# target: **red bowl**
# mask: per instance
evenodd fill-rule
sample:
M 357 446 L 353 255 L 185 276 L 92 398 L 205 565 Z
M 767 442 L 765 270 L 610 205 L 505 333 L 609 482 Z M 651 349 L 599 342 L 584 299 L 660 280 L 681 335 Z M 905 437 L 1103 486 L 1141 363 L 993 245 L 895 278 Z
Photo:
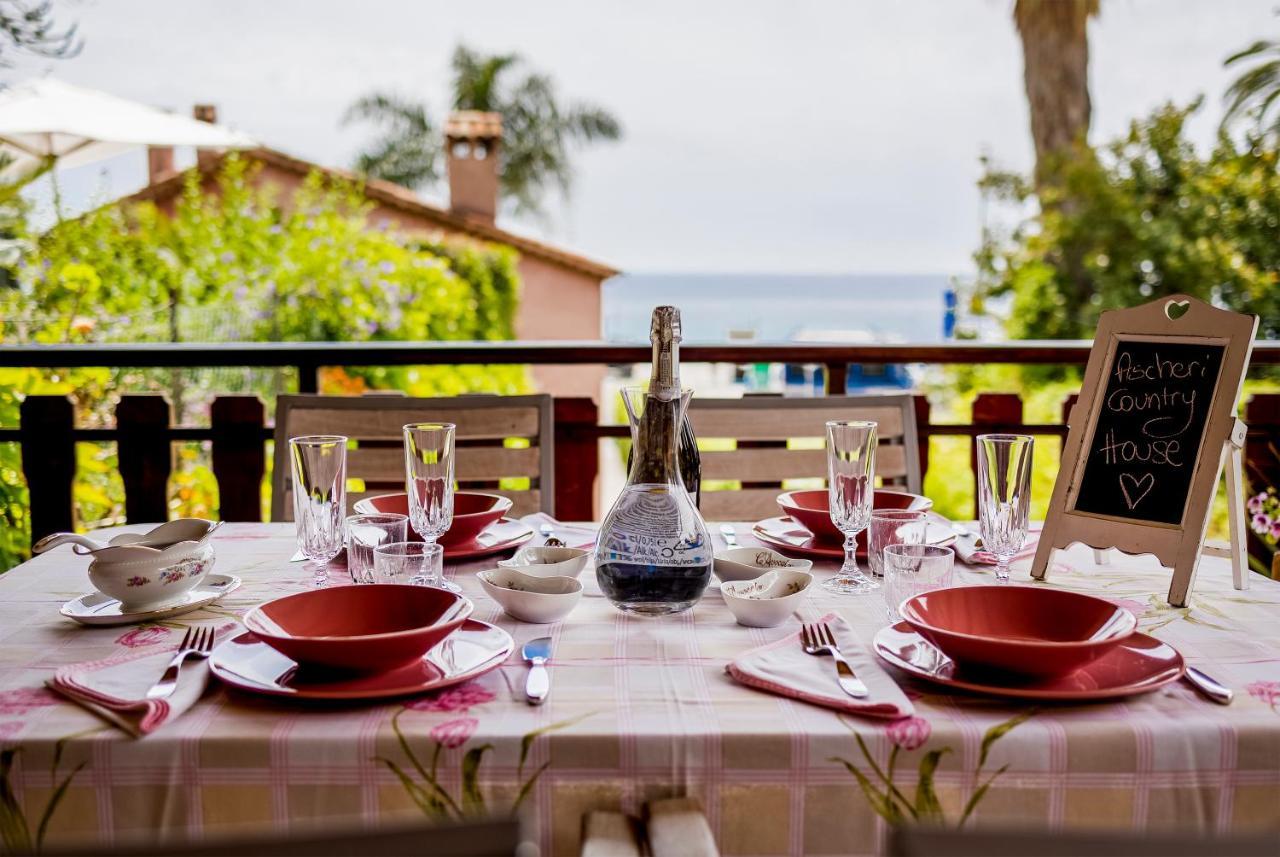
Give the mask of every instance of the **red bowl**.
M 276 599 L 254 608 L 242 620 L 246 628 L 273 648 L 301 664 L 362 673 L 377 673 L 403 666 L 419 658 L 463 624 L 474 608 L 470 601 L 457 594 L 430 587 L 398 584 L 347 585 L 313 590 Z
M 447 548 L 471 542 L 483 531 L 506 515 L 512 507 L 512 500 L 499 495 L 468 491 L 456 491 L 454 497 L 454 514 L 450 529 L 440 537 L 439 543 Z M 364 498 L 354 504 L 354 511 L 358 514 L 388 513 L 409 514 L 407 494 L 402 492 Z M 408 537 L 412 542 L 421 540 L 410 524 Z
M 1135 633 L 1138 619 L 1129 611 L 1103 599 L 1062 590 L 1036 586 L 989 585 L 947 588 L 921 594 L 903 601 L 899 613 L 909 625 L 962 667 L 991 670 L 1029 678 L 1051 678 L 1067 675 L 1102 656 Z
M 785 492 L 777 496 L 777 503 L 784 512 L 814 534 L 817 540 L 840 544 L 845 537 L 835 527 L 830 517 L 829 496 L 827 489 L 809 489 Z M 925 496 L 887 489 L 877 489 L 874 493 L 873 508 L 924 511 L 930 510 L 934 502 Z M 858 535 L 860 550 L 866 552 L 866 531 Z

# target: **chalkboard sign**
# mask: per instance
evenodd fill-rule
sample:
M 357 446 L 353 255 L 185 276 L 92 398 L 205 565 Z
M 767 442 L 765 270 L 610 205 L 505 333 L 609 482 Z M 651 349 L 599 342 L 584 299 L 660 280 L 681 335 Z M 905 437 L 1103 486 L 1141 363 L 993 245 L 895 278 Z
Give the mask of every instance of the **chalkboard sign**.
M 1044 579 L 1053 550 L 1082 542 L 1096 549 L 1116 548 L 1130 554 L 1151 554 L 1173 571 L 1168 600 L 1176 606 L 1184 606 L 1196 572 L 1216 486 L 1226 460 L 1235 585 L 1241 589 L 1248 583 L 1243 554 L 1244 531 L 1240 455 L 1245 429 L 1235 412 L 1258 323 L 1257 317 L 1223 310 L 1181 294 L 1126 310 L 1109 311 L 1101 315 L 1078 402 L 1071 414 L 1059 472 L 1031 570 L 1034 578 Z
M 1181 523 L 1220 372 L 1225 345 L 1178 343 L 1170 341 L 1128 341 L 1121 338 L 1108 368 L 1106 385 L 1097 405 L 1097 414 L 1074 507 L 1076 511 L 1127 519 L 1175 525 Z

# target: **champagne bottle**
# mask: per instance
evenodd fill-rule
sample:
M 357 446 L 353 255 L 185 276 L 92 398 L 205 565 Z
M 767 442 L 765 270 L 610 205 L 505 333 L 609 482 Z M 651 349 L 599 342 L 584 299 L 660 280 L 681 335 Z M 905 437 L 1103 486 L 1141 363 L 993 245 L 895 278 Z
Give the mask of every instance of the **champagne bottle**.
M 597 576 L 602 590 L 620 610 L 648 615 L 678 612 L 692 607 L 700 598 L 710 578 L 712 554 L 710 536 L 684 481 L 686 475 L 700 479 L 700 461 L 682 456 L 689 393 L 681 390 L 679 375 L 680 314 L 676 307 L 656 307 L 650 324 L 653 360 L 648 390 L 623 390 L 633 428 L 633 440 L 628 482 L 602 524 L 596 550 Z M 687 431 L 689 448 L 697 455 L 691 429 Z
M 680 390 L 678 350 L 682 338 L 678 308 L 661 307 L 655 310 L 651 326 L 651 340 L 653 351 L 650 391 L 667 384 L 674 388 L 677 398 Z M 700 508 L 701 462 L 696 439 L 687 411 L 680 422 L 677 452 L 677 462 L 684 487 L 692 497 L 695 506 Z M 675 310 L 670 335 L 661 332 L 658 314 L 663 309 Z M 626 466 L 629 474 L 633 468 L 636 443 L 628 451 Z M 669 378 L 660 376 L 669 368 L 671 374 Z M 668 335 L 670 342 L 663 341 Z

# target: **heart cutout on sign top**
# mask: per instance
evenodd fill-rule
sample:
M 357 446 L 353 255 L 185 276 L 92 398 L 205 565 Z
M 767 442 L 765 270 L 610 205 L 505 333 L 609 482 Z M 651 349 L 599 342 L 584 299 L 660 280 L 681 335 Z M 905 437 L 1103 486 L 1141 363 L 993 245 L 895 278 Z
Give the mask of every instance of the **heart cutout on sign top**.
M 1154 486 L 1155 479 L 1153 473 L 1146 473 L 1140 478 L 1124 472 L 1119 478 L 1120 486 L 1129 509 L 1133 510 L 1136 506 Z
M 1188 312 L 1190 308 L 1190 301 L 1177 301 L 1169 300 L 1165 306 L 1165 313 L 1170 320 L 1176 320 L 1180 318 Z

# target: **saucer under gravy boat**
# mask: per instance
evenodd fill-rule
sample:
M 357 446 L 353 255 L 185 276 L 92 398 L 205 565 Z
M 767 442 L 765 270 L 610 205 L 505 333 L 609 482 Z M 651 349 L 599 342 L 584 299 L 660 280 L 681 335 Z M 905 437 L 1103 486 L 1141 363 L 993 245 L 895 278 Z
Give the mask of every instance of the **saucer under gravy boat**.
M 200 584 L 214 565 L 215 557 L 211 536 L 222 523 L 194 518 L 182 518 L 162 524 L 145 533 L 122 533 L 105 543 L 77 533 L 55 533 L 41 539 L 32 546 L 32 553 L 39 554 L 64 544 L 72 544 L 76 553 L 92 557 L 88 572 L 90 582 L 98 591 L 119 601 L 123 611 L 133 613 L 148 611 L 183 601 L 190 590 Z

